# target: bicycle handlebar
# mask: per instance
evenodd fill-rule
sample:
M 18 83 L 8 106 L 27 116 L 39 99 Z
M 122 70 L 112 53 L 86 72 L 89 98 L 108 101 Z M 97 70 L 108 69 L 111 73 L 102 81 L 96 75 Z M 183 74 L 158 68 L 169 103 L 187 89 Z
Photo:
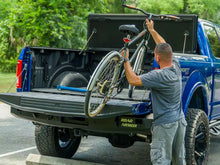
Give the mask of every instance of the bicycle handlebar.
M 174 21 L 178 20 L 182 20 L 181 18 L 176 16 L 170 15 L 163 15 L 159 14 L 161 15 L 157 14 L 147 13 L 147 12 L 134 6 L 128 5 L 126 4 L 126 0 L 123 0 L 122 5 L 124 7 L 135 10 L 141 11 L 143 14 L 148 15 L 148 19 L 151 20 L 153 16 L 154 17 L 158 17 L 163 20 L 176 20 Z

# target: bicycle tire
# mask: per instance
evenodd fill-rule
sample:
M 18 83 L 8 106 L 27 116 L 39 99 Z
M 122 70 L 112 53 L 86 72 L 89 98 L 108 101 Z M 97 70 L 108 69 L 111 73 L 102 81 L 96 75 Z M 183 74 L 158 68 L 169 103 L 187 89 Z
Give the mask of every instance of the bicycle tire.
M 140 75 L 143 61 L 144 56 L 146 49 L 146 48 L 147 47 L 143 46 L 138 53 L 138 54 L 135 61 L 134 65 L 133 70 L 137 75 Z M 129 88 L 128 97 L 131 98 L 132 98 L 134 92 L 135 86 L 131 86 L 129 83 Z
M 87 92 L 85 98 L 85 104 L 84 109 L 86 116 L 92 118 L 98 115 L 104 107 L 107 102 L 113 94 L 115 92 L 114 86 L 118 78 L 119 73 L 118 71 L 119 67 L 119 63 L 121 59 L 121 57 L 120 53 L 116 51 L 112 51 L 105 56 L 98 65 L 92 75 L 87 87 Z

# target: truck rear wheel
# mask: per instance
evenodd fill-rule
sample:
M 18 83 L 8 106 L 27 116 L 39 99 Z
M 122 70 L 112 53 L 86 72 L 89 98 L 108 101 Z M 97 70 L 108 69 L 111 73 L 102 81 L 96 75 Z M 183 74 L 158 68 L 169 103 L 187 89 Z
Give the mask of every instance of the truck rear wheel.
M 210 145 L 209 128 L 209 121 L 205 112 L 199 109 L 189 109 L 186 115 L 186 119 L 188 124 L 186 130 L 185 142 L 186 148 L 186 159 L 187 165 L 206 165 L 208 161 L 209 149 Z
M 36 125 L 35 128 L 35 140 L 38 151 L 43 155 L 59 157 L 66 158 L 70 158 L 74 155 L 78 148 L 81 141 L 81 137 L 79 137 L 71 136 L 69 129 L 61 129 L 44 125 Z

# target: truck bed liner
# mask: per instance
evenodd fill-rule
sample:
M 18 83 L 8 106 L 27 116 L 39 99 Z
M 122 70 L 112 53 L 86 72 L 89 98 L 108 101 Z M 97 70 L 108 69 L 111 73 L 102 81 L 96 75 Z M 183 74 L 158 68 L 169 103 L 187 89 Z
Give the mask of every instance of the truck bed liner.
M 36 89 L 31 92 L 6 93 L 0 94 L 0 101 L 10 105 L 15 108 L 20 110 L 32 112 L 37 113 L 41 113 L 57 115 L 68 116 L 72 116 L 72 115 L 81 117 L 85 117 L 84 108 L 84 102 L 85 98 L 84 94 L 76 92 L 68 91 L 59 91 L 55 89 L 49 89 L 43 88 L 45 89 Z M 144 92 L 148 97 L 148 91 L 136 90 L 135 93 L 138 93 L 138 97 L 136 97 L 132 100 L 128 100 L 127 94 L 128 90 L 123 90 L 119 95 L 113 99 L 109 100 L 99 116 L 101 116 L 106 113 L 107 113 L 111 116 L 126 114 L 130 113 L 131 106 L 134 104 L 137 104 L 144 101 L 140 96 L 144 96 Z

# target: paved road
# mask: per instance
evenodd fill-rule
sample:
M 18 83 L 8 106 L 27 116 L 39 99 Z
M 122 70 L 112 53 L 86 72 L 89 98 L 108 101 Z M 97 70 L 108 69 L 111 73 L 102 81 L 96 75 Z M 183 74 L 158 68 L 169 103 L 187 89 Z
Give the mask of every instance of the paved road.
M 24 120 L 13 117 L 10 113 L 9 110 L 10 107 L 4 104 L 0 104 L 0 165 L 25 165 L 25 160 L 30 153 L 39 154 L 35 146 L 34 137 L 34 128 L 33 124 L 29 121 Z M 125 149 L 113 148 L 106 138 L 94 137 L 91 136 L 82 140 L 82 142 L 78 151 L 73 158 L 73 159 L 106 164 L 117 165 L 138 165 L 149 164 L 149 148 L 148 144 L 142 143 L 135 143 L 135 145 L 129 148 Z M 209 161 L 208 165 L 219 165 L 220 159 L 220 137 L 211 137 L 211 152 Z

